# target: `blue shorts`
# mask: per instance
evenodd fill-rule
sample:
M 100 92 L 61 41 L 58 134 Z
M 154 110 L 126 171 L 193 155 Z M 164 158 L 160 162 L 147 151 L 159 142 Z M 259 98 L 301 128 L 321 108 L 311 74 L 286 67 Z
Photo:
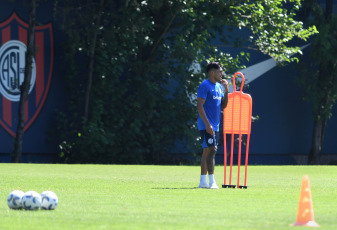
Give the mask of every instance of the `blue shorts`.
M 202 143 L 202 148 L 205 148 L 213 146 L 217 146 L 219 143 L 219 132 L 217 131 L 214 132 L 214 135 L 212 135 L 206 132 L 206 130 L 200 130 L 201 141 Z

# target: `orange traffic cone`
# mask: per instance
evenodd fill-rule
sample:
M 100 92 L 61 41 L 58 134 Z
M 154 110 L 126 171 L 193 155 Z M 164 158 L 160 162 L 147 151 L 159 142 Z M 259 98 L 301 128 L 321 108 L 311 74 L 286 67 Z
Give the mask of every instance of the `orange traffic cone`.
M 309 177 L 307 176 L 303 176 L 301 188 L 300 193 L 299 203 L 298 207 L 297 216 L 296 222 L 291 226 L 300 226 L 315 227 L 319 227 L 319 225 L 314 221 L 314 217 L 312 200 L 310 186 L 309 181 Z

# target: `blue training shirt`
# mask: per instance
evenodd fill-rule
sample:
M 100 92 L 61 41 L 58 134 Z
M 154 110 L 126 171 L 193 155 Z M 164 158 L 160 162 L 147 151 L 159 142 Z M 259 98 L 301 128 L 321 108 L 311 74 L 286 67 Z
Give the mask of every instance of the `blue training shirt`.
M 212 83 L 209 79 L 203 81 L 200 85 L 198 89 L 197 96 L 198 97 L 205 99 L 205 102 L 203 106 L 206 114 L 206 116 L 212 126 L 214 131 L 219 131 L 220 118 L 221 114 L 221 100 L 224 96 L 223 88 L 222 87 L 220 83 L 215 83 L 217 84 Z M 198 112 L 198 118 L 197 123 L 199 131 L 200 130 L 206 130 L 206 129 L 205 125 Z

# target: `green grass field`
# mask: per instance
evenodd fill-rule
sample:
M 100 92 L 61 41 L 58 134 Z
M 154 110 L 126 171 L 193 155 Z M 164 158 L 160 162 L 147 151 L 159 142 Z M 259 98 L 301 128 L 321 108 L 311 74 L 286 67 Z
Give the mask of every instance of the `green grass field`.
M 33 164 L 0 164 L 0 229 L 44 229 L 153 229 L 279 229 L 300 228 L 304 227 L 289 227 L 295 222 L 298 204 L 302 175 L 309 175 L 315 218 L 321 229 L 337 229 L 337 167 L 333 166 L 250 166 L 248 170 L 248 190 L 232 189 L 221 189 L 217 190 L 197 189 L 199 181 L 200 167 L 196 166 L 147 166 L 125 165 L 55 165 Z M 17 189 L 25 191 L 32 190 L 40 193 L 46 190 L 52 190 L 58 195 L 59 201 L 57 209 L 53 211 L 36 211 L 12 210 L 8 208 L 6 200 L 10 192 Z M 220 188 L 223 183 L 223 167 L 217 165 L 215 177 Z

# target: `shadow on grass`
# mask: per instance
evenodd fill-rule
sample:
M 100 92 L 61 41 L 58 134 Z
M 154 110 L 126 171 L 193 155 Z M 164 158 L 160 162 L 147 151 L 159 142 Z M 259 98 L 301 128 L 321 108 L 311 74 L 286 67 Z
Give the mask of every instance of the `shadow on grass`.
M 154 189 L 171 190 L 175 190 L 186 189 L 200 189 L 198 187 L 194 187 L 184 188 L 172 188 L 167 187 L 163 188 L 151 188 Z

